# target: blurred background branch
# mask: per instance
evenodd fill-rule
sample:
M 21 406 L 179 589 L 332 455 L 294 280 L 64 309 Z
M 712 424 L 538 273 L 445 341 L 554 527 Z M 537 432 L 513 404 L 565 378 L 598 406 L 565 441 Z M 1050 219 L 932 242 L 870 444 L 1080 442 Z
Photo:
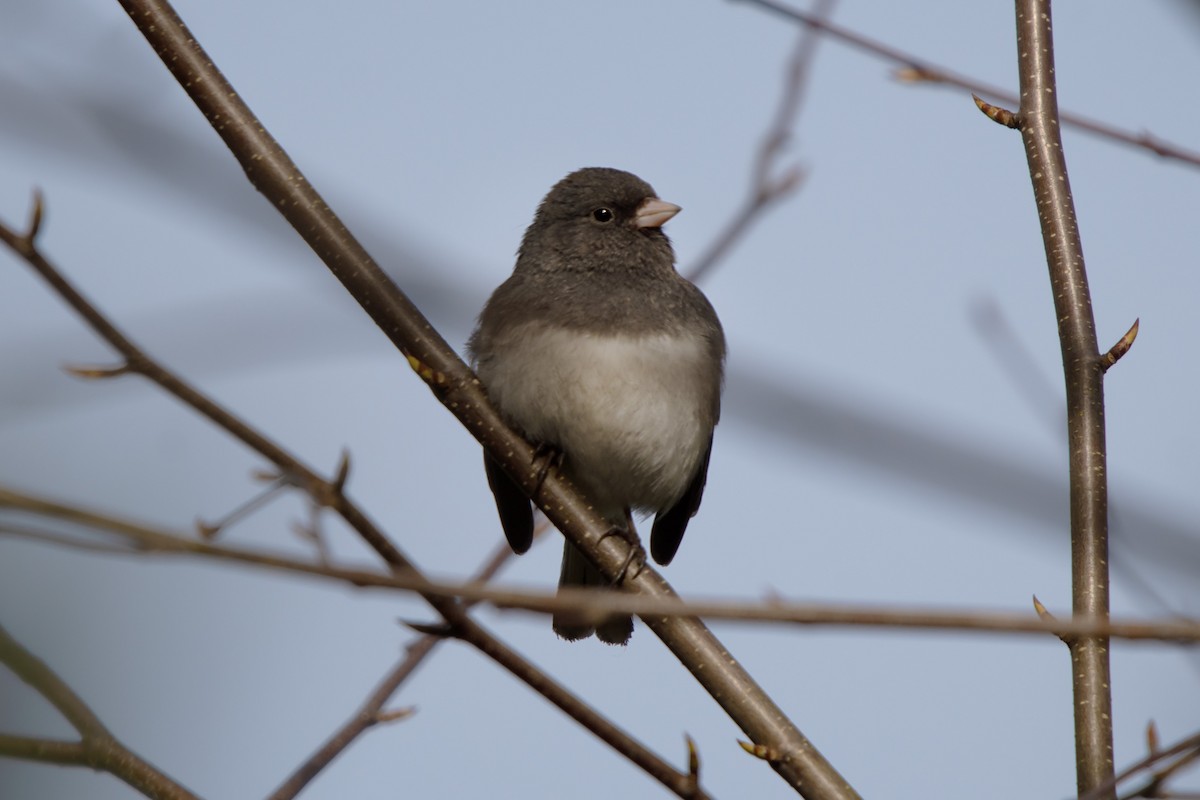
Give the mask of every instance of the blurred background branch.
M 118 741 L 90 708 L 48 665 L 14 639 L 4 628 L 0 625 L 0 661 L 54 706 L 81 736 L 77 742 L 51 740 L 0 733 L 0 756 L 4 756 L 56 764 L 90 768 L 107 772 L 146 796 L 158 800 L 197 800 L 196 796 L 147 762 Z
M 896 77 L 906 82 L 944 85 L 989 97 L 1001 104 L 1016 106 L 1021 100 L 1012 93 L 949 69 L 936 65 L 900 49 L 830 22 L 819 14 L 798 9 L 776 0 L 740 0 L 760 7 L 776 15 L 820 31 L 833 40 L 898 65 Z M 1122 144 L 1147 150 L 1160 157 L 1176 160 L 1191 167 L 1200 167 L 1200 153 L 1169 143 L 1147 132 L 1132 132 L 1108 123 L 1070 112 L 1061 112 L 1060 119 L 1063 124 L 1075 127 L 1085 132 Z

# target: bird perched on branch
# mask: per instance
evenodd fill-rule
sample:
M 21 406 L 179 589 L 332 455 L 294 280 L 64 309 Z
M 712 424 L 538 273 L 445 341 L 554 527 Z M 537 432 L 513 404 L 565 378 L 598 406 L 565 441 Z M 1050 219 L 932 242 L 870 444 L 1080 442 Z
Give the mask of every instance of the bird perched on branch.
M 636 544 L 631 512 L 655 513 L 649 550 L 659 564 L 670 563 L 701 501 L 719 409 L 725 351 L 724 334 L 714 310 L 700 290 L 675 271 L 673 250 L 661 226 L 681 209 L 658 198 L 650 185 L 626 171 L 587 167 L 565 177 L 545 196 L 524 236 L 513 273 L 488 299 L 468 344 L 470 358 L 493 403 L 512 426 L 541 449 L 561 456 L 561 470 L 615 529 Z M 485 451 L 485 467 L 506 536 L 515 553 L 524 553 L 532 542 L 533 510 L 524 492 Z M 615 614 L 594 627 L 562 613 L 552 621 L 556 634 L 571 641 L 595 634 L 605 643 L 626 644 L 632 634 L 632 618 Z M 566 541 L 559 586 L 607 586 L 607 581 L 576 547 Z

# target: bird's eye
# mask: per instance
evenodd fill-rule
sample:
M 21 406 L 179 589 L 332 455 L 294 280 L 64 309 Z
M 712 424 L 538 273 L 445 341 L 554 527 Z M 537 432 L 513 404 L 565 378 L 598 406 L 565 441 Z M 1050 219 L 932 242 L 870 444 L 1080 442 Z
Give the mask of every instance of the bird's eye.
M 598 222 L 605 223 L 612 221 L 614 217 L 613 211 L 606 207 L 595 208 L 591 214 L 592 218 Z

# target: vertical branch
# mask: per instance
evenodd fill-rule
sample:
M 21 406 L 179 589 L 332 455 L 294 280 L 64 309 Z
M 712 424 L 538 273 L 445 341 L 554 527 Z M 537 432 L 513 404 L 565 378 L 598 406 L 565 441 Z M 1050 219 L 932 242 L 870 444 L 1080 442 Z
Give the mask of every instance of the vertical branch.
M 1017 38 L 1021 104 L 1016 120 L 1023 138 L 1046 252 L 1058 324 L 1065 377 L 1068 418 L 1073 613 L 1095 619 L 1107 618 L 1109 608 L 1106 451 L 1105 442 L 1103 384 L 1104 365 L 1098 348 L 1083 255 L 1060 135 L 1055 80 L 1050 0 L 1016 0 Z M 1076 637 L 1069 641 L 1072 664 L 1078 789 L 1081 794 L 1109 780 L 1113 774 L 1111 699 L 1107 637 Z

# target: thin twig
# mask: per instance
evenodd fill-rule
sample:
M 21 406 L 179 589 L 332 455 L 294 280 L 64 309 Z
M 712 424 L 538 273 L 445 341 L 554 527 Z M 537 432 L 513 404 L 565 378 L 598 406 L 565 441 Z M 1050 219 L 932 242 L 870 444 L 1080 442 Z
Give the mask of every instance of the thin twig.
M 148 552 L 132 541 L 128 544 L 120 543 L 93 542 L 71 535 L 17 524 L 0 520 L 0 535 L 36 542 L 40 544 L 49 544 L 89 553 L 108 555 L 130 555 L 143 554 Z M 2 497 L 5 491 L 0 490 L 0 508 L 4 505 Z
M 1185 738 L 1168 748 L 1154 750 L 1145 757 L 1119 773 L 1109 778 L 1086 792 L 1081 793 L 1078 800 L 1101 800 L 1107 796 L 1113 796 L 1117 785 L 1142 772 L 1152 769 L 1159 764 L 1181 754 L 1185 754 L 1183 759 L 1193 759 L 1200 755 L 1200 732 Z M 1155 795 L 1132 793 L 1131 797 Z M 1145 792 L 1143 787 L 1136 792 Z
M 1010 106 L 1016 106 L 1020 100 L 1010 92 L 923 60 L 909 53 L 823 19 L 814 13 L 796 9 L 776 0 L 744 0 L 778 15 L 821 31 L 826 35 L 849 46 L 900 66 L 896 76 L 907 82 L 953 86 L 978 95 L 987 95 Z M 1163 158 L 1178 160 L 1193 167 L 1200 167 L 1200 154 L 1164 140 L 1145 131 L 1134 132 L 1078 114 L 1063 112 L 1059 117 L 1061 122 L 1093 135 L 1146 150 Z
M 1070 482 L 1073 612 L 1095 620 L 1108 618 L 1109 608 L 1107 490 L 1103 379 L 1105 366 L 1098 347 L 1083 254 L 1059 128 L 1050 0 L 1016 0 L 1018 66 L 1022 100 L 1016 118 L 1022 135 L 1042 231 L 1059 331 L 1066 387 Z M 1085 793 L 1113 778 L 1113 739 L 1109 640 L 1102 636 L 1073 636 L 1068 641 L 1072 663 L 1078 793 Z
M 550 520 L 611 581 L 624 572 L 629 546 L 617 537 L 608 537 L 609 526 L 555 469 L 541 481 L 534 466 L 534 449 L 503 421 L 472 372 L 358 243 L 241 99 L 166 0 L 120 0 L 132 20 L 238 160 L 254 187 L 268 198 L 397 347 L 436 396 L 547 515 Z M 646 623 L 752 740 L 770 743 L 784 756 L 771 764 L 778 774 L 810 800 L 857 798 L 855 791 L 717 639 L 695 618 L 646 619 Z M 623 590 L 656 596 L 674 596 L 672 588 L 648 564 L 622 583 Z M 343 499 L 333 505 L 361 536 L 372 525 Z M 654 774 L 678 792 L 687 792 L 686 777 L 672 770 Z M 444 616 L 467 619 L 461 608 L 438 608 Z
M 267 800 L 291 800 L 360 735 L 379 723 L 382 708 L 406 680 L 445 637 L 432 634 L 423 634 L 407 646 L 405 657 L 383 678 L 358 710 L 280 785 Z M 513 555 L 507 543 L 501 543 L 472 579 L 472 583 L 487 583 Z M 535 531 L 535 538 L 548 527 L 543 519 Z M 325 566 L 330 566 L 327 553 L 321 563 Z
M 748 195 L 738 211 L 709 247 L 687 272 L 687 277 L 694 282 L 700 281 L 746 232 L 754 220 L 769 206 L 796 190 L 804 180 L 805 172 L 799 165 L 790 165 L 777 175 L 775 167 L 784 149 L 793 136 L 793 128 L 802 106 L 820 38 L 812 27 L 804 27 L 798 37 L 787 71 L 775 115 L 756 152 Z M 831 16 L 836 0 L 819 0 L 812 13 L 819 19 L 826 20 Z
M 549 593 L 484 585 L 484 572 L 463 583 L 430 581 L 418 575 L 384 573 L 304 561 L 254 549 L 209 543 L 97 515 L 93 525 L 127 539 L 133 547 L 124 550 L 124 554 L 196 556 L 333 580 L 359 587 L 422 593 L 463 600 L 465 604 L 486 603 L 498 608 L 539 613 L 571 612 L 582 617 L 604 617 L 616 613 L 661 617 L 692 616 L 715 620 L 818 626 L 872 627 L 1058 636 L 1064 638 L 1100 635 L 1137 641 L 1161 641 L 1173 644 L 1200 642 L 1200 620 L 1179 619 L 1144 621 L 1073 618 L 1060 621 L 1034 599 L 1037 617 L 1003 612 L 959 612 L 885 606 L 790 603 L 774 595 L 770 599 L 744 601 L 643 597 L 598 590 L 570 589 Z M 0 487 L 0 507 L 21 508 L 26 501 L 22 496 Z M 69 536 L 46 537 L 47 543 L 76 546 Z M 37 540 L 40 532 L 18 528 L 16 534 Z M 89 513 L 66 505 L 75 520 Z M 42 509 L 51 506 L 50 500 L 33 500 Z M 0 536 L 13 528 L 0 521 Z
M 134 753 L 116 739 L 87 705 L 47 664 L 25 648 L 0 625 L 0 661 L 56 708 L 81 736 L 79 742 L 71 742 L 0 734 L 0 755 L 36 761 L 92 768 L 110 773 L 146 796 L 163 800 L 198 800 L 196 796 Z
M 211 522 L 198 519 L 196 523 L 198 531 L 204 538 L 214 539 L 235 522 L 245 518 L 265 505 L 271 500 L 279 495 L 280 491 L 288 485 L 284 478 L 276 477 L 262 490 L 223 515 L 218 520 Z
M 423 636 L 409 648 L 404 658 L 400 660 L 377 685 L 358 710 L 307 759 L 269 796 L 267 800 L 292 800 L 327 766 L 363 733 L 381 723 L 382 708 L 435 645 L 438 637 Z

